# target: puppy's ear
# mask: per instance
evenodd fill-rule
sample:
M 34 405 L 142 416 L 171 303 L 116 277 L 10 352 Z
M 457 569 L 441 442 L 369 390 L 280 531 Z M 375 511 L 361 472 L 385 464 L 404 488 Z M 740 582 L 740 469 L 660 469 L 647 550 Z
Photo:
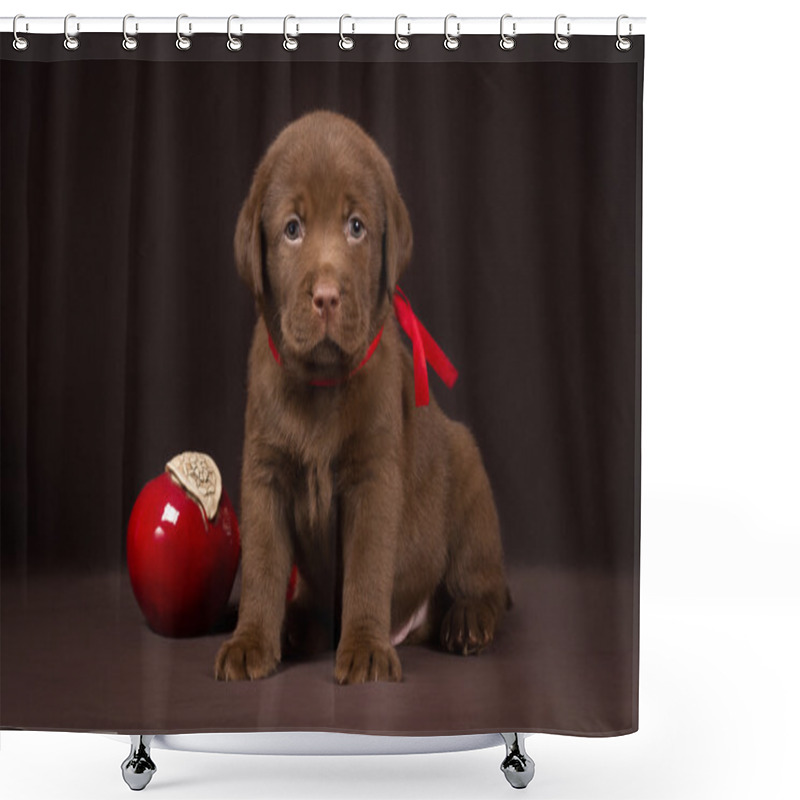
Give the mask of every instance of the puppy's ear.
M 264 249 L 266 244 L 261 221 L 260 187 L 255 182 L 240 211 L 234 238 L 234 252 L 237 269 L 241 278 L 254 294 L 259 303 L 263 297 L 265 288 L 263 284 L 262 272 L 266 256 Z
M 409 214 L 405 204 L 400 195 L 393 176 L 389 170 L 385 186 L 386 220 L 384 235 L 384 265 L 389 293 L 393 292 L 401 276 L 410 262 L 413 245 L 413 234 Z

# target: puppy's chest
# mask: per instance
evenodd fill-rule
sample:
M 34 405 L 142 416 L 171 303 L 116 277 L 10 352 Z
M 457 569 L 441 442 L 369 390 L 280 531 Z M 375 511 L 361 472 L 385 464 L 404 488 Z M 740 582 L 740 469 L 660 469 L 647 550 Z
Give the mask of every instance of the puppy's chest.
M 294 470 L 291 491 L 295 529 L 299 537 L 317 539 L 326 535 L 330 525 L 336 490 L 336 476 L 334 467 L 328 462 L 317 461 L 304 464 L 296 464 Z
M 345 443 L 350 433 L 347 417 L 336 408 L 325 404 L 320 408 L 304 403 L 293 408 L 290 413 L 280 416 L 280 422 L 272 432 L 277 450 L 282 453 L 283 481 L 296 533 L 300 538 L 309 538 L 316 541 L 328 534 L 342 472 L 341 467 L 342 458 L 347 460 Z

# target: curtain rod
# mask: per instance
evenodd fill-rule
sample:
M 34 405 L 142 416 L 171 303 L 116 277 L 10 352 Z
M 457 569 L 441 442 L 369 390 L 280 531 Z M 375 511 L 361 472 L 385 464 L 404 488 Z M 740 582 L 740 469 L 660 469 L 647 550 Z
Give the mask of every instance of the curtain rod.
M 444 34 L 446 29 L 452 35 L 500 34 L 501 17 L 461 17 L 449 15 L 446 22 L 444 17 L 358 17 L 347 15 L 341 17 L 235 17 L 205 17 L 182 15 L 178 17 L 137 17 L 129 14 L 124 25 L 127 35 L 159 33 L 176 33 L 179 24 L 182 36 L 213 33 L 224 34 L 230 32 L 237 36 L 252 34 L 289 34 L 294 37 L 305 33 L 322 34 L 383 34 L 407 36 L 421 34 Z M 618 35 L 627 36 L 643 34 L 646 20 L 642 17 L 600 18 L 559 16 L 555 17 L 518 17 L 504 14 L 503 29 L 506 35 L 554 34 L 557 24 L 560 35 Z M 16 34 L 65 34 L 65 24 L 70 37 L 86 33 L 123 33 L 123 17 L 82 17 L 74 14 L 67 17 L 28 17 L 20 15 L 17 19 Z M 11 33 L 14 29 L 14 17 L 0 17 L 0 33 Z

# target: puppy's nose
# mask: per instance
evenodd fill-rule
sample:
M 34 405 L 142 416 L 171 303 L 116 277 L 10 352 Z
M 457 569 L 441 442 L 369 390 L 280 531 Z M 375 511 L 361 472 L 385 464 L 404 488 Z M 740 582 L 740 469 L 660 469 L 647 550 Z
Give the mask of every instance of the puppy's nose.
M 340 296 L 338 288 L 333 283 L 319 283 L 314 287 L 312 298 L 313 305 L 317 313 L 324 318 L 330 318 L 336 311 L 340 302 Z

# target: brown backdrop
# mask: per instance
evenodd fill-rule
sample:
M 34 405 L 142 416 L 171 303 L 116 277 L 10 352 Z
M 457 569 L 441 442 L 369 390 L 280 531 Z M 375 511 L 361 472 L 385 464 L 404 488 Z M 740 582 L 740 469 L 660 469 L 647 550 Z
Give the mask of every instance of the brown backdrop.
M 148 725 L 165 729 L 263 729 L 286 726 L 406 732 L 461 731 L 511 724 L 497 709 L 517 708 L 519 729 L 610 734 L 636 728 L 639 478 L 642 38 L 626 54 L 616 51 L 613 37 L 576 37 L 567 53 L 556 53 L 548 36 L 522 38 L 514 51 L 500 51 L 496 37 L 466 37 L 458 51 L 446 52 L 438 37 L 414 37 L 409 52 L 397 53 L 391 37 L 358 37 L 353 53 L 339 51 L 336 37 L 304 36 L 296 54 L 285 53 L 278 37 L 247 37 L 241 53 L 229 54 L 220 36 L 195 37 L 191 51 L 178 53 L 172 36 L 147 36 L 135 53 L 123 52 L 117 35 L 85 35 L 77 53 L 66 53 L 58 36 L 33 36 L 25 54 L 2 41 L 0 112 L 2 260 L 2 677 L 2 726 L 122 729 Z M 392 163 L 415 228 L 415 256 L 402 284 L 416 311 L 461 372 L 453 392 L 432 376 L 431 386 L 444 410 L 473 428 L 499 503 L 503 540 L 520 597 L 504 642 L 518 675 L 543 681 L 533 705 L 505 702 L 508 673 L 495 672 L 498 694 L 463 721 L 427 720 L 424 712 L 385 713 L 379 722 L 342 710 L 288 720 L 275 711 L 247 717 L 182 716 L 166 698 L 149 711 L 142 687 L 124 708 L 91 714 L 62 710 L 47 691 L 52 675 L 25 672 L 61 598 L 84 585 L 87 609 L 105 605 L 111 617 L 78 622 L 70 655 L 76 672 L 100 629 L 115 642 L 121 659 L 174 645 L 144 629 L 125 577 L 124 529 L 137 492 L 177 452 L 200 449 L 215 457 L 237 510 L 245 393 L 245 362 L 255 311 L 232 266 L 234 223 L 256 163 L 275 134 L 289 121 L 312 108 L 332 108 L 356 119 L 374 136 Z M 198 681 L 205 680 L 219 637 L 194 643 Z M 572 661 L 537 662 L 566 635 L 563 654 L 576 653 L 575 676 L 558 676 Z M 186 675 L 174 650 L 162 651 L 177 680 Z M 137 645 L 120 632 L 121 619 L 136 629 Z M 586 666 L 586 648 L 597 656 L 619 659 Z M 28 702 L 35 687 L 48 701 Z

